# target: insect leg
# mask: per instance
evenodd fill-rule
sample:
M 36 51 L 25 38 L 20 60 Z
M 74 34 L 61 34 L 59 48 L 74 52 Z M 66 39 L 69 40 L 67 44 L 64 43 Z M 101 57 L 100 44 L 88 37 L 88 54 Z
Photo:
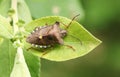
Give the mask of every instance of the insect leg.
M 45 48 L 41 56 L 42 57 L 51 51 L 45 51 Z M 51 50 L 54 48 L 52 47 L 50 48 L 48 49 Z
M 34 49 L 32 46 L 26 49 L 28 52 L 30 49 Z
M 66 44 L 62 45 L 72 49 L 74 52 L 75 50 L 76 49 L 71 46 L 69 45 L 64 45 Z

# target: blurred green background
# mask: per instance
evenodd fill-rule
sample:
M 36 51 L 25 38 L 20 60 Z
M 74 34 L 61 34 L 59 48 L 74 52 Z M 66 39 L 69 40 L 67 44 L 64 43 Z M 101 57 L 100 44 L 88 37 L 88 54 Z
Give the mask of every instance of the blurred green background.
M 66 17 L 71 18 L 78 14 L 80 14 L 79 21 L 83 26 L 95 36 L 101 40 L 103 41 L 103 43 L 91 52 L 88 54 L 82 57 L 75 59 L 63 62 L 54 62 L 42 59 L 42 77 L 120 77 L 120 0 L 26 0 L 26 1 L 34 19 L 46 16 L 55 15 L 65 16 Z

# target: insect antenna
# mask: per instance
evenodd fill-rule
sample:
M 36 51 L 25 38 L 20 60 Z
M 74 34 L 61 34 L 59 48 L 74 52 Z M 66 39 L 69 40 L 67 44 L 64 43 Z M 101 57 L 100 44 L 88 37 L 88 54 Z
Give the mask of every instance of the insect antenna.
M 74 22 L 75 18 L 76 18 L 81 14 L 77 14 L 79 15 L 74 16 L 71 21 L 66 27 L 67 30 L 72 23 L 73 20 Z

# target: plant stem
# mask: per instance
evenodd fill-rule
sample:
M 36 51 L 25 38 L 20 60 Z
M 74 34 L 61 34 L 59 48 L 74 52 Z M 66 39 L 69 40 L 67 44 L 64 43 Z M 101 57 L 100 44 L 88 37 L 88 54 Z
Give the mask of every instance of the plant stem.
M 13 23 L 14 36 L 18 31 L 18 27 L 16 23 L 18 22 L 18 18 L 17 5 L 17 0 L 11 0 L 11 7 L 15 12 L 12 17 Z
M 20 40 L 19 38 L 13 43 L 17 42 L 15 43 L 19 45 L 15 45 L 17 46 L 17 52 L 15 58 L 13 69 L 10 75 L 10 77 L 31 77 L 30 73 L 24 58 L 23 51 Z M 11 7 L 15 12 L 12 17 L 13 22 L 13 26 L 14 34 L 15 35 L 19 32 L 18 25 L 16 24 L 18 21 L 18 17 L 17 6 L 17 2 L 19 1 L 15 0 L 11 0 L 12 2 L 11 3 Z

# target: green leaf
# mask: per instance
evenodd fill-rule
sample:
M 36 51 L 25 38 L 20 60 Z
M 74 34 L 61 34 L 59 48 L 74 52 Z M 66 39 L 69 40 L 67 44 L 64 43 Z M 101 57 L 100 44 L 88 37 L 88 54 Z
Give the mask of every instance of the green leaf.
M 9 40 L 1 39 L 0 40 L 3 42 L 0 42 L 0 69 L 1 67 L 0 72 L 0 76 L 3 77 L 10 77 L 10 74 L 12 70 L 14 62 L 15 56 L 17 50 L 13 47 L 11 42 Z M 31 75 L 31 77 L 40 77 L 40 73 L 39 75 L 40 71 L 40 59 L 32 54 L 27 52 L 24 52 L 25 57 L 27 65 L 28 65 Z
M 2 38 L 2 42 L 0 46 L 0 76 L 3 77 L 10 77 L 10 74 L 14 63 L 14 59 L 16 50 L 12 45 L 12 44 L 9 40 L 3 39 Z
M 3 41 L 3 38 L 0 37 L 0 46 Z
M 31 77 L 29 70 L 26 63 L 23 55 L 23 51 L 21 47 L 19 47 L 18 46 L 17 51 L 15 58 L 13 69 L 10 75 L 10 77 Z
M 4 16 L 7 16 L 8 15 L 8 11 L 10 7 L 11 0 L 0 0 L 0 14 Z
M 40 71 L 40 59 L 32 54 L 30 53 L 24 52 L 24 56 L 23 53 L 23 51 L 20 46 L 17 51 L 14 63 L 14 66 L 12 71 L 10 75 L 10 77 L 40 77 L 40 73 L 39 75 Z M 24 57 L 25 54 L 25 59 Z M 26 62 L 25 60 L 26 58 Z
M 18 13 L 19 19 L 24 21 L 26 23 L 30 22 L 31 21 L 32 21 L 31 15 L 29 9 L 24 0 L 18 0 Z
M 24 54 L 26 61 L 27 65 L 28 65 L 31 75 L 31 77 L 40 77 L 40 71 L 41 67 L 40 62 L 40 58 L 24 50 Z
M 0 36 L 6 38 L 10 39 L 11 38 L 12 38 L 13 31 L 11 26 L 7 20 L 5 19 L 7 18 L 5 18 L 0 15 Z
M 29 52 L 31 52 L 36 55 L 43 58 L 55 61 L 63 61 L 76 58 L 84 55 L 88 53 L 96 47 L 102 42 L 96 38 L 90 33 L 82 26 L 77 22 L 75 21 L 73 21 L 68 30 L 68 34 L 64 39 L 64 44 L 67 45 L 72 46 L 75 50 L 76 51 L 71 50 L 73 49 L 66 46 L 60 45 L 55 45 L 54 47 L 43 50 L 45 52 L 40 51 L 42 50 L 29 49 Z M 71 20 L 64 17 L 58 16 L 51 16 L 49 17 L 44 17 L 33 21 L 27 25 L 25 27 L 26 31 L 31 32 L 34 28 L 38 26 L 42 26 L 46 24 L 46 23 L 50 25 L 54 24 L 57 21 L 61 22 L 67 25 L 71 22 Z M 25 42 L 26 49 L 27 47 L 28 49 L 31 45 Z M 61 24 L 61 27 L 64 28 L 65 28 L 65 26 Z M 81 41 L 82 44 L 80 44 L 80 39 Z M 46 53 L 45 55 L 41 55 L 45 53 Z M 72 37 L 73 35 L 75 37 Z M 70 36 L 71 34 L 72 36 Z M 79 41 L 78 39 L 79 37 Z
M 25 49 L 24 52 L 25 50 L 24 54 L 26 61 L 27 65 L 28 65 L 31 76 L 32 77 L 40 77 L 40 58 L 36 56 L 35 56 L 32 54 L 28 52 L 27 53 Z M 32 21 L 32 19 L 29 9 L 24 0 L 18 0 L 18 15 L 20 20 L 18 20 L 21 21 L 21 20 L 25 22 L 25 24 L 26 24 L 31 21 Z M 18 25 L 24 23 L 22 22 L 23 23 L 20 22 L 19 23 Z

